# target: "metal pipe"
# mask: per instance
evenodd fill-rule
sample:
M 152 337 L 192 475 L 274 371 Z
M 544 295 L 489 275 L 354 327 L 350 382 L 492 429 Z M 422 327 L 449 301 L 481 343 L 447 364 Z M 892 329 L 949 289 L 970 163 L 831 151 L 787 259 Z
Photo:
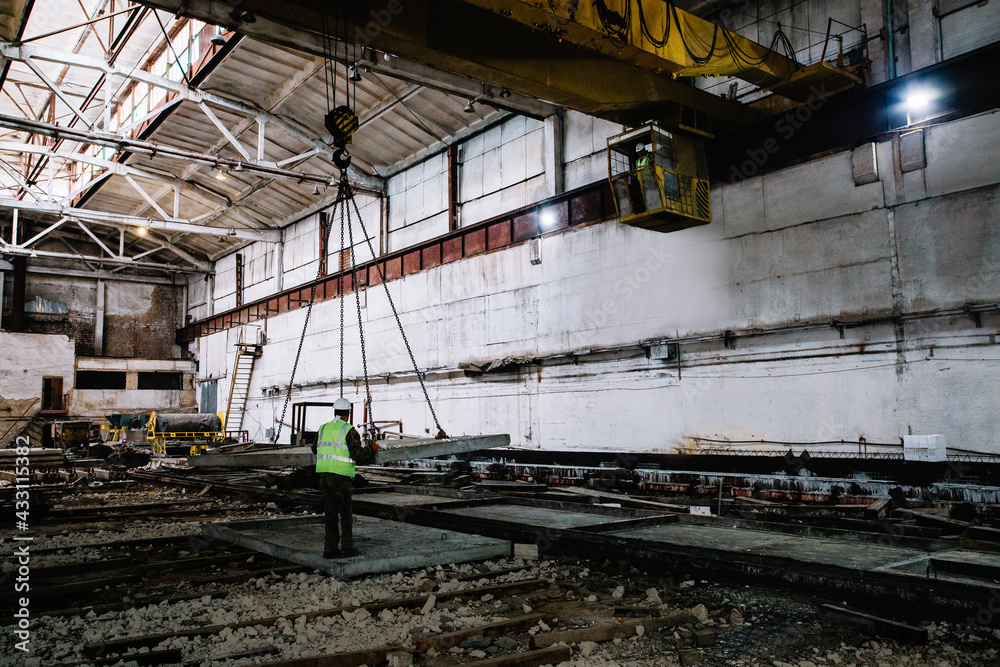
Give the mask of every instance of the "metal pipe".
M 896 78 L 895 51 L 894 31 L 893 10 L 893 4 L 892 0 L 886 0 L 886 16 L 887 38 L 888 66 L 888 80 Z

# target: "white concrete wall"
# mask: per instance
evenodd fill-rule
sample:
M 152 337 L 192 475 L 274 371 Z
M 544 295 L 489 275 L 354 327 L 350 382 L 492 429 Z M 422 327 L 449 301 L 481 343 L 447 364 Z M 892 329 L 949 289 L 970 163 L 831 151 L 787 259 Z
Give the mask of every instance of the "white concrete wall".
M 607 222 L 544 238 L 541 265 L 530 264 L 527 245 L 462 260 L 391 282 L 389 288 L 420 366 L 431 370 L 427 385 L 443 425 L 451 433 L 506 432 L 519 447 L 672 451 L 686 446 L 690 437 L 811 441 L 866 438 L 870 442 L 896 442 L 904 433 L 944 433 L 952 446 L 998 453 L 996 406 L 1000 323 L 996 312 L 983 314 L 980 328 L 962 307 L 1000 302 L 1000 172 L 989 156 L 1000 153 L 1000 114 L 994 113 L 945 124 L 926 130 L 927 167 L 902 174 L 892 141 L 877 145 L 880 181 L 855 187 L 849 151 L 713 190 L 713 223 L 666 235 Z M 402 419 L 407 433 L 434 430 L 381 287 L 362 294 L 369 374 L 383 377 L 374 386 L 376 419 Z M 269 342 L 255 372 L 247 424 L 257 438 L 279 416 L 305 310 L 270 319 Z M 339 361 L 339 301 L 329 301 L 315 307 L 295 381 L 294 401 L 336 399 Z M 224 378 L 232 363 L 237 330 L 203 338 L 202 376 Z M 348 396 L 359 403 L 364 387 L 350 380 L 361 374 L 355 305 L 350 297 L 345 335 Z M 514 372 L 465 377 L 459 365 L 518 356 L 551 358 Z M 641 345 L 664 339 L 683 339 L 681 368 L 673 361 L 647 359 Z M 840 332 L 830 320 L 866 322 Z M 899 327 L 884 319 L 895 313 L 908 315 Z M 737 335 L 728 349 L 721 338 L 726 329 Z M 962 148 L 974 138 L 976 150 Z M 951 311 L 931 318 L 928 311 Z
M 389 208 L 388 229 L 388 250 L 392 252 L 449 232 L 448 215 L 448 193 L 447 154 L 442 152 L 388 179 Z
M 513 116 L 502 123 L 470 138 L 459 146 L 459 197 L 461 202 L 460 221 L 462 226 L 467 226 L 495 216 L 499 212 L 513 210 L 544 199 L 546 195 L 545 146 L 543 122 L 521 116 Z
M 624 131 L 624 126 L 574 111 L 568 111 L 564 118 L 564 136 L 565 186 L 568 191 L 607 178 L 608 174 L 607 147 L 607 139 Z
M 126 388 L 117 390 L 72 389 L 73 416 L 97 418 L 108 412 L 147 412 L 152 410 L 163 411 L 197 411 L 194 384 L 195 363 L 189 360 L 161 360 L 96 357 L 76 357 L 76 371 L 116 371 L 126 373 Z M 138 389 L 137 374 L 141 372 L 176 372 L 182 374 L 182 390 L 162 390 Z

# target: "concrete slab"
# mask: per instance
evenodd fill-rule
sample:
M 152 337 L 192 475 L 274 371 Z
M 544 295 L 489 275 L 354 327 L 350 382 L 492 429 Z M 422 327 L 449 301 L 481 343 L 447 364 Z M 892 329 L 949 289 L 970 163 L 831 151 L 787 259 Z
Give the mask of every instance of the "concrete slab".
M 611 535 L 682 545 L 765 555 L 791 557 L 801 561 L 834 565 L 864 570 L 873 570 L 912 560 L 920 556 L 926 556 L 927 552 L 912 548 L 853 542 L 842 540 L 773 533 L 720 526 L 687 525 L 678 523 L 605 533 Z
M 510 435 L 462 436 L 438 440 L 431 438 L 410 438 L 380 442 L 381 449 L 376 454 L 376 465 L 392 462 L 458 454 L 508 446 L 510 442 Z M 236 453 L 206 453 L 188 458 L 188 464 L 196 468 L 218 468 L 233 469 L 313 466 L 316 457 L 308 447 L 270 449 Z
M 349 558 L 327 560 L 322 557 L 324 530 L 322 515 L 255 521 L 204 524 L 202 529 L 203 534 L 325 572 L 339 578 L 400 571 L 453 563 L 508 557 L 513 546 L 508 541 L 355 515 L 355 545 L 362 555 Z
M 374 503 L 398 507 L 439 505 L 443 503 L 460 501 L 461 499 L 435 495 L 411 493 L 387 492 L 364 494 L 355 492 L 354 499 Z
M 472 517 L 508 521 L 515 520 L 522 524 L 559 529 L 574 528 L 585 526 L 621 521 L 621 517 L 587 513 L 583 511 L 579 512 L 573 512 L 539 507 L 503 505 L 489 505 L 485 506 L 462 508 L 449 510 L 445 509 L 441 512 Z

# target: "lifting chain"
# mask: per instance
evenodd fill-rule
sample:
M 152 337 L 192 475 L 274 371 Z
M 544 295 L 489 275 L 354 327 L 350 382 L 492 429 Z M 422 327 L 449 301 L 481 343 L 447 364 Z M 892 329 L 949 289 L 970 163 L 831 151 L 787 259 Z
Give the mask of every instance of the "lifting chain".
M 352 223 L 352 212 L 347 203 L 352 205 L 368 249 L 373 257 L 377 256 L 354 196 L 353 190 L 345 172 L 342 172 L 333 214 L 340 213 L 341 239 L 341 251 L 338 257 L 338 271 L 343 271 L 342 262 L 346 250 L 349 258 L 352 278 L 352 288 L 355 292 L 365 389 L 365 404 L 367 408 L 369 439 L 374 439 L 378 436 L 373 413 L 369 377 L 367 366 L 366 346 L 361 308 Z M 424 375 L 419 368 L 387 284 L 381 264 L 376 262 L 375 266 L 411 363 L 437 430 L 435 437 L 439 439 L 448 437 L 440 423 L 426 387 Z M 272 442 L 276 443 L 280 434 L 292 392 L 292 388 L 315 298 L 316 286 L 315 282 L 310 289 L 310 298 L 282 410 Z M 340 397 L 344 395 L 344 333 L 345 325 L 344 310 L 343 277 L 339 279 L 340 307 Z M 322 277 L 321 268 L 316 280 Z
M 306 312 L 306 316 L 302 331 L 300 336 L 297 350 L 280 418 L 277 421 L 277 425 L 274 435 L 272 439 L 272 443 L 277 443 L 283 424 L 290 398 L 292 393 L 293 383 L 300 357 L 314 302 L 316 287 L 315 281 L 310 290 L 310 297 L 308 306 Z M 318 273 L 317 280 L 320 277 Z
M 422 391 L 431 413 L 437 432 L 435 437 L 439 439 L 446 438 L 447 434 L 441 426 L 426 388 L 424 377 L 417 364 L 409 342 L 392 298 L 380 263 L 376 262 L 375 266 L 386 296 L 407 351 L 410 360 L 418 379 Z M 349 198 L 354 207 L 363 234 L 372 257 L 378 257 L 375 251 L 352 192 Z M 350 191 L 349 182 L 346 186 Z

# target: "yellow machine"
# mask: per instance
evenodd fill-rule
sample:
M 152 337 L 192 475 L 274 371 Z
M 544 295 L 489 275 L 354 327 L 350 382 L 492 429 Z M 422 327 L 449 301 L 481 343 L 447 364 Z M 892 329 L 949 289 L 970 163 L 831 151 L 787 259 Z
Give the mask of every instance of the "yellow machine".
M 608 139 L 609 176 L 620 223 L 663 232 L 669 232 L 711 223 L 710 195 L 706 155 L 704 146 L 700 141 L 665 131 L 652 122 Z
M 167 441 L 181 441 L 190 443 L 189 455 L 194 456 L 208 448 L 211 444 L 224 442 L 225 436 L 219 416 L 212 414 L 159 414 L 152 412 L 149 419 L 146 438 L 155 454 L 166 455 Z

